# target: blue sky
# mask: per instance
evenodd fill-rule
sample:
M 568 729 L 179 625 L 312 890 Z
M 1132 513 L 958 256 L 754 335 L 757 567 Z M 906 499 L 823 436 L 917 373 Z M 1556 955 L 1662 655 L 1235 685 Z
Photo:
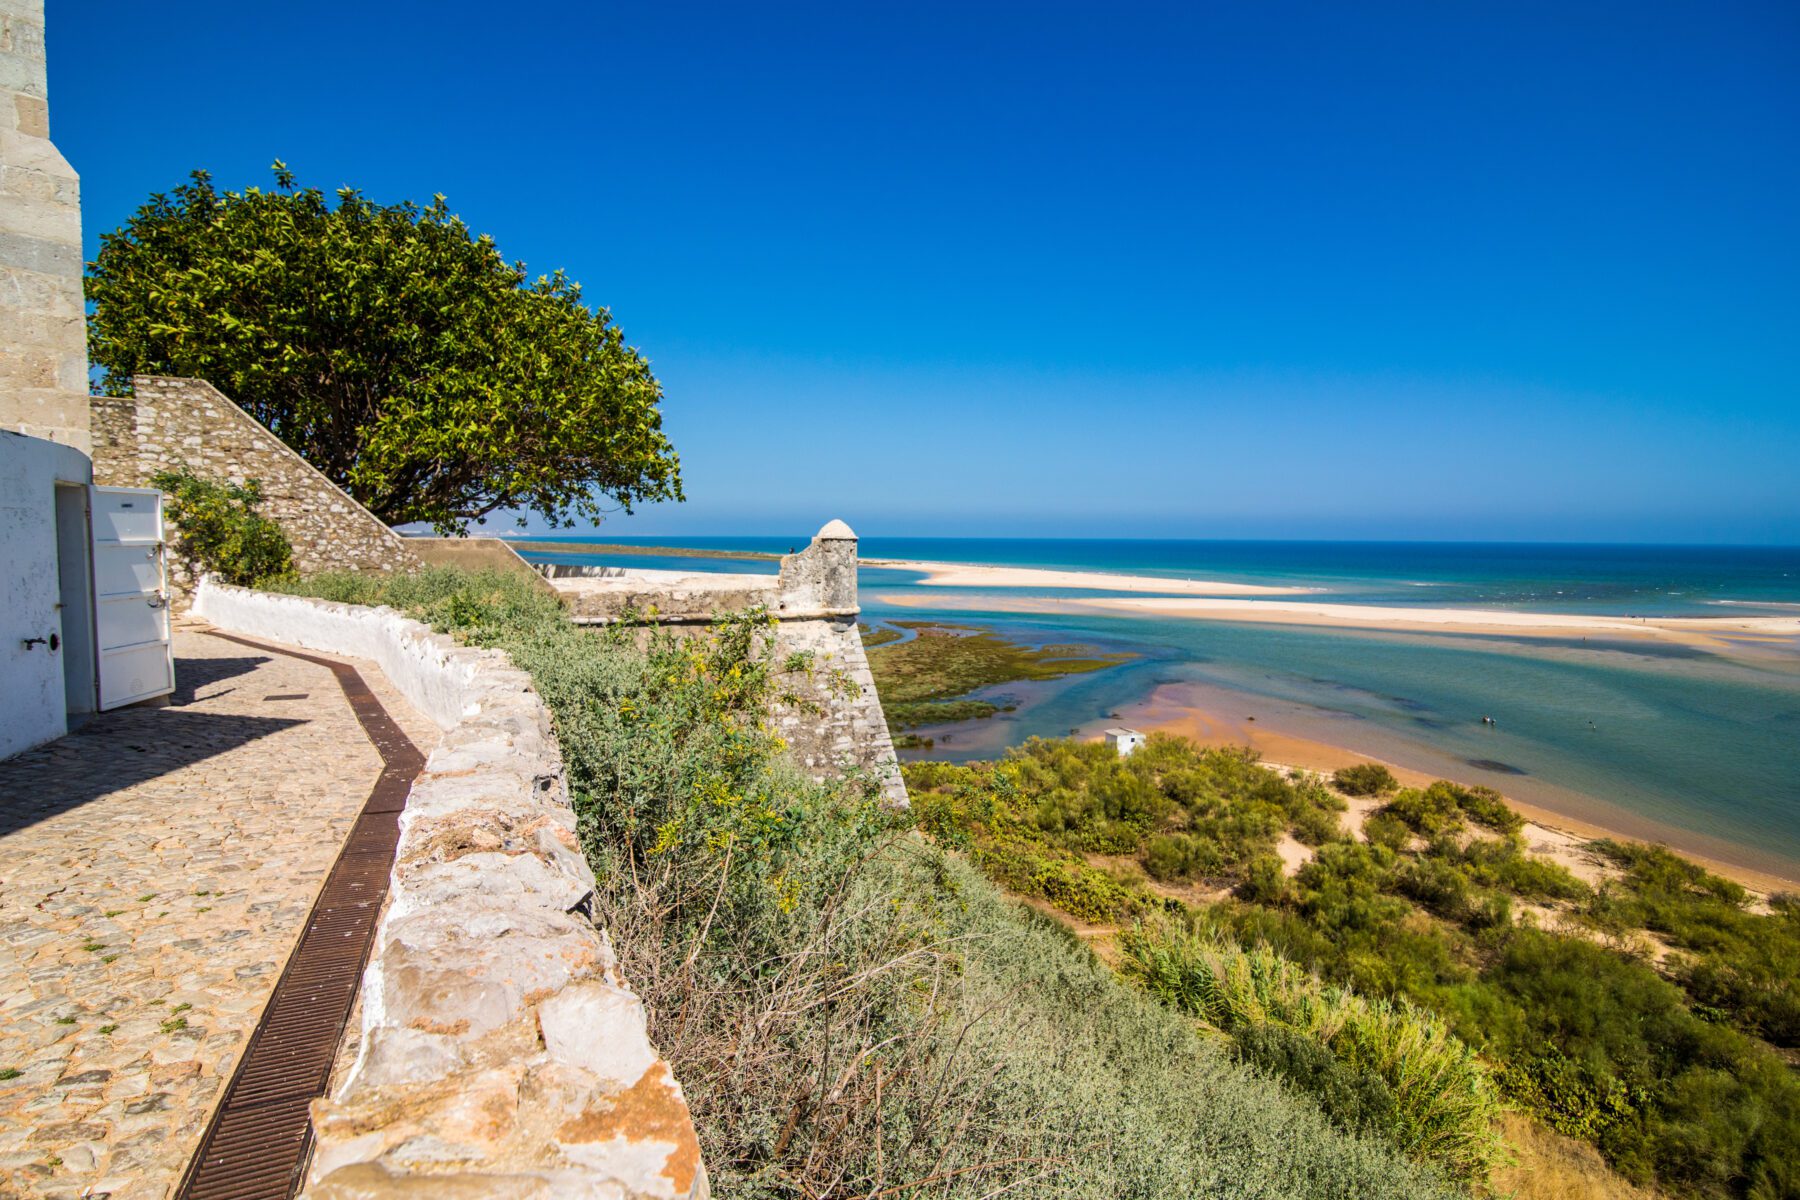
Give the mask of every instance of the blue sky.
M 49 0 L 53 136 L 82 176 L 88 242 L 200 165 L 226 186 L 266 185 L 276 156 L 319 187 L 354 184 L 381 201 L 446 193 L 457 212 L 535 270 L 567 268 L 655 365 L 691 499 L 608 523 L 608 533 L 802 533 L 836 515 L 873 534 L 1800 541 L 1800 6 L 1729 4 L 782 5 L 378 3 L 331 10 L 300 4 Z

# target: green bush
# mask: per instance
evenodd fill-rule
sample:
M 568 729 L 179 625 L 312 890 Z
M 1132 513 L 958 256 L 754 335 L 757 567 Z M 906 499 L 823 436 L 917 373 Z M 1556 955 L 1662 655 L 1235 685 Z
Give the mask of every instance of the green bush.
M 1511 835 L 1519 833 L 1524 824 L 1523 818 L 1506 803 L 1500 793 L 1493 789 L 1483 786 L 1460 788 L 1459 806 L 1468 817 L 1477 823 L 1502 834 Z
M 1193 834 L 1159 834 L 1150 838 L 1146 845 L 1143 860 L 1146 871 L 1154 878 L 1166 882 L 1187 881 L 1220 873 L 1224 866 L 1224 854 L 1219 845 L 1210 838 Z
M 1339 769 L 1332 774 L 1333 786 L 1346 795 L 1359 796 L 1377 796 L 1389 794 L 1399 787 L 1398 780 L 1387 766 L 1373 762 L 1357 764 Z
M 175 552 L 202 572 L 215 574 L 229 584 L 250 585 L 289 573 L 293 567 L 290 543 L 278 524 L 256 511 L 263 497 L 259 480 L 251 479 L 240 485 L 203 478 L 185 467 L 158 472 L 149 482 L 168 497 L 167 516 L 175 531 Z
M 1391 1140 L 1396 1130 L 1396 1107 L 1392 1091 L 1378 1074 L 1349 1066 L 1318 1040 L 1288 1026 L 1274 1023 L 1246 1024 L 1233 1034 L 1233 1045 L 1239 1059 L 1272 1074 L 1317 1101 L 1322 1111 L 1339 1129 Z
M 1409 788 L 1399 790 L 1383 808 L 1384 813 L 1397 819 L 1415 833 L 1429 838 L 1460 830 L 1464 824 L 1461 804 L 1462 789 L 1445 781 L 1437 781 L 1425 789 Z
M 1497 1091 L 1479 1059 L 1439 1019 L 1407 1003 L 1375 1002 L 1328 984 L 1264 946 L 1247 950 L 1211 936 L 1164 923 L 1135 928 L 1120 937 L 1124 973 L 1167 1003 L 1228 1034 L 1271 1024 L 1307 1037 L 1334 1055 L 1351 1077 L 1363 1072 L 1380 1078 L 1393 1102 L 1381 1133 L 1395 1145 L 1463 1181 L 1480 1181 L 1501 1159 L 1501 1145 L 1495 1126 L 1499 1111 Z M 1336 1105 L 1347 1075 L 1308 1069 L 1288 1076 L 1289 1083 L 1325 1085 L 1334 1095 L 1329 1103 Z

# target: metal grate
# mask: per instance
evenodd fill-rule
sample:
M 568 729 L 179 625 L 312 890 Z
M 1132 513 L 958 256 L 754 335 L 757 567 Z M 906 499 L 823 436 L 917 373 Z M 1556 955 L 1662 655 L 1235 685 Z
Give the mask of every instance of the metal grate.
M 313 906 L 306 925 L 176 1193 L 177 1200 L 286 1200 L 299 1190 L 312 1144 L 310 1101 L 324 1094 L 337 1048 L 341 1044 L 386 895 L 399 836 L 399 815 L 424 759 L 352 666 L 231 635 L 208 631 L 211 636 L 330 668 L 365 732 L 382 757 L 383 768 Z

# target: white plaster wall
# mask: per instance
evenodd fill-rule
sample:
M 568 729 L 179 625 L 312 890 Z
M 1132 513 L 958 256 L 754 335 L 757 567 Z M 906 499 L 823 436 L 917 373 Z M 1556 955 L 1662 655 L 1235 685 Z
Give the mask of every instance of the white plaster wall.
M 222 629 L 304 648 L 368 659 L 379 664 L 391 683 L 419 710 L 442 729 L 451 729 L 470 713 L 469 695 L 480 660 L 491 659 L 494 667 L 511 669 L 503 654 L 469 650 L 386 607 L 370 608 L 222 586 L 208 576 L 197 590 L 192 612 Z
M 0 432 L 0 758 L 7 757 L 66 733 L 64 674 L 61 655 L 42 643 L 25 648 L 25 639 L 61 636 L 54 494 L 57 482 L 87 483 L 92 475 L 87 456 L 68 446 L 11 432 Z

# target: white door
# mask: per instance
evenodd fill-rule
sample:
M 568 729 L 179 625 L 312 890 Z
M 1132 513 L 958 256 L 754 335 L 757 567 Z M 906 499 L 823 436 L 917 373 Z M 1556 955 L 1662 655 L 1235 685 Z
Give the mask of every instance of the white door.
M 174 684 L 170 619 L 165 585 L 161 495 L 157 490 L 93 486 L 89 488 L 98 659 L 99 707 L 102 711 L 173 692 Z

